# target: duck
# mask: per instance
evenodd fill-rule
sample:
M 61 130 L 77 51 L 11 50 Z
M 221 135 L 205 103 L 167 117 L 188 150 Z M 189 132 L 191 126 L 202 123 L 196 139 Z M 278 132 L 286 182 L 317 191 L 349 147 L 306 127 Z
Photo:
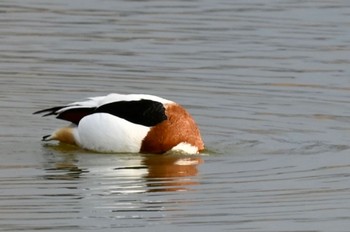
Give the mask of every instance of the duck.
M 42 141 L 50 141 L 55 140 L 61 143 L 74 145 L 84 149 L 97 152 L 112 153 L 139 153 L 162 154 L 169 152 L 178 152 L 188 154 L 197 154 L 204 150 L 204 143 L 202 139 L 200 131 L 194 119 L 186 109 L 177 103 L 154 95 L 142 94 L 122 94 L 112 93 L 105 96 L 90 97 L 84 100 L 70 103 L 66 105 L 48 108 L 34 112 L 33 114 L 43 114 L 42 117 L 54 115 L 56 118 L 70 122 L 70 124 L 54 131 L 50 134 L 42 137 Z

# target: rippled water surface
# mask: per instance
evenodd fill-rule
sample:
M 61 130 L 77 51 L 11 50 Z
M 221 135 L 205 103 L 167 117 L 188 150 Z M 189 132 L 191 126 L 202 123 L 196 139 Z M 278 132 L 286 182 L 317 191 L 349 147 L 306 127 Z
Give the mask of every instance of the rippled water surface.
M 229 0 L 158 1 L 66 0 L 59 1 L 39 0 L 2 0 L 0 4 L 0 128 L 1 150 L 0 179 L 0 231 L 274 231 L 349 231 L 350 221 L 350 123 L 350 2 L 346 0 L 280 0 L 233 1 Z M 103 95 L 110 92 L 154 94 L 177 101 L 191 112 L 199 124 L 207 148 L 203 155 L 197 156 L 118 154 L 96 154 L 68 146 L 41 143 L 40 138 L 66 122 L 31 114 L 38 109 L 64 104 L 90 96 Z

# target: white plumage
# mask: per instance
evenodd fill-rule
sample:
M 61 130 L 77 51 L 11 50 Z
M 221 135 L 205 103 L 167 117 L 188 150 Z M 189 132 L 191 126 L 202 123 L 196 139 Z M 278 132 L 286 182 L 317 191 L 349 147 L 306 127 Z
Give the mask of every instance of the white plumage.
M 98 114 L 93 114 L 83 118 L 79 124 L 79 127 L 77 127 L 78 134 L 77 139 L 78 145 L 86 149 L 91 150 L 102 152 L 123 152 L 139 152 L 141 147 L 141 143 L 143 139 L 147 134 L 149 132 L 150 128 L 142 125 L 131 123 L 126 120 L 112 115 L 107 113 L 100 113 Z

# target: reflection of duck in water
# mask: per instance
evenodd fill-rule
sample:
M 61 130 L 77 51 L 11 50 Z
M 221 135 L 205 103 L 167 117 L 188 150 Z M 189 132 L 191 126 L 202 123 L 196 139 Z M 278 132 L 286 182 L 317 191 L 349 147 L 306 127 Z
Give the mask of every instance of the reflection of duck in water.
M 185 186 L 199 185 L 198 181 L 192 178 L 198 174 L 198 165 L 204 162 L 200 157 L 196 156 L 181 156 L 169 155 L 158 157 L 160 156 L 154 156 L 147 155 L 142 162 L 146 167 L 147 165 L 148 172 L 146 176 L 144 176 L 147 182 L 147 186 L 151 189 L 147 190 L 152 192 L 157 191 L 184 191 L 188 189 Z
M 43 141 L 56 140 L 65 143 L 77 145 L 85 149 L 102 152 L 163 153 L 170 151 L 177 151 L 191 154 L 195 154 L 204 149 L 204 145 L 198 128 L 195 122 L 189 113 L 182 107 L 176 103 L 153 95 L 133 94 L 126 95 L 118 94 L 110 94 L 106 96 L 94 97 L 90 98 L 85 101 L 71 103 L 67 105 L 50 108 L 35 112 L 36 113 L 47 113 L 43 116 L 53 115 L 57 115 L 57 118 L 72 122 L 70 126 L 58 129 L 50 135 L 44 136 Z
M 196 177 L 198 173 L 198 165 L 203 163 L 201 156 L 173 155 L 145 155 L 127 156 L 113 155 L 87 154 L 82 153 L 72 154 L 67 154 L 57 153 L 57 149 L 63 146 L 48 147 L 56 150 L 48 153 L 44 156 L 47 160 L 44 166 L 45 172 L 44 178 L 54 180 L 70 180 L 79 179 L 83 174 L 84 178 L 84 183 L 89 183 L 93 189 L 104 192 L 115 193 L 134 193 L 151 192 L 174 191 L 184 191 L 189 190 L 192 186 L 200 184 Z M 105 184 L 92 187 L 94 184 L 104 182 Z M 93 162 L 97 160 L 100 162 Z

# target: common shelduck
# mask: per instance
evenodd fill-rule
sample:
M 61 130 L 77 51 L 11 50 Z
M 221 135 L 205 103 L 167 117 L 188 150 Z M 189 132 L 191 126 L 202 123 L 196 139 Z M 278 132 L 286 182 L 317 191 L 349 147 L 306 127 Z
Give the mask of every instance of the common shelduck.
M 204 149 L 204 144 L 197 126 L 190 114 L 180 105 L 172 101 L 157 96 L 141 94 L 117 94 L 113 93 L 105 96 L 92 97 L 85 100 L 71 103 L 64 106 L 59 106 L 46 109 L 35 112 L 34 114 L 47 113 L 42 116 L 57 115 L 57 119 L 61 119 L 72 122 L 69 126 L 58 129 L 51 134 L 43 137 L 43 141 L 57 140 L 63 143 L 76 145 L 85 149 L 100 152 L 158 153 L 157 154 L 165 153 L 169 151 L 177 151 L 190 154 L 195 154 Z

